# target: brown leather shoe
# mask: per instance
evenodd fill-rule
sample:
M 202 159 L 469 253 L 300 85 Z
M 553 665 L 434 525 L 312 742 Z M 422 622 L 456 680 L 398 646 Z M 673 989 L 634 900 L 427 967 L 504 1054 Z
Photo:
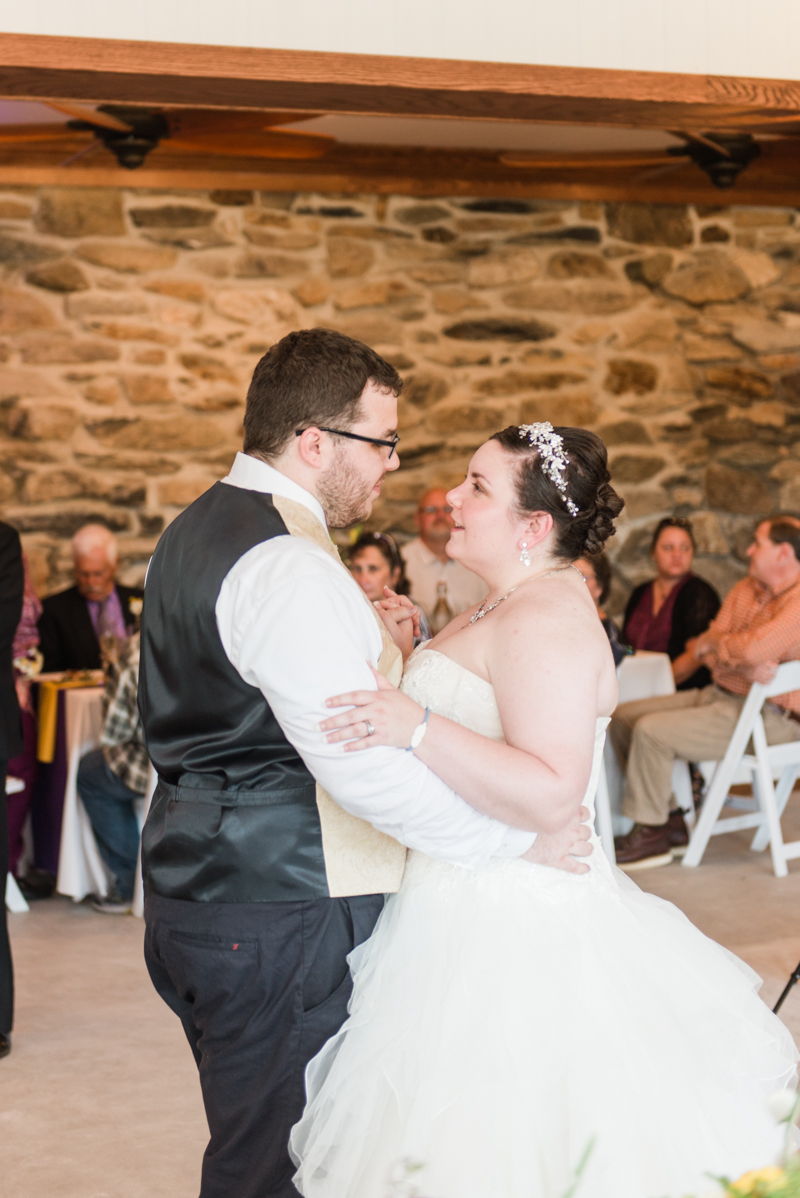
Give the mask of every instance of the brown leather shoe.
M 674 858 L 667 824 L 660 826 L 650 826 L 636 823 L 627 836 L 615 838 L 616 863 L 619 867 L 629 872 L 669 864 Z
M 685 855 L 689 842 L 689 835 L 682 812 L 679 808 L 670 812 L 666 828 L 674 857 L 681 857 Z

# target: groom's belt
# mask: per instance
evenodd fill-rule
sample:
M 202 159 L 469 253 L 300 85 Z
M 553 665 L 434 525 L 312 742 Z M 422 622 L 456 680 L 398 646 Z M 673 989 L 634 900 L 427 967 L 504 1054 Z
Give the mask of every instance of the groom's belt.
M 311 782 L 289 788 L 256 790 L 228 789 L 218 790 L 200 786 L 174 785 L 159 779 L 142 836 L 142 856 L 145 884 L 163 897 L 210 902 L 263 902 L 313 900 L 329 896 L 315 783 Z

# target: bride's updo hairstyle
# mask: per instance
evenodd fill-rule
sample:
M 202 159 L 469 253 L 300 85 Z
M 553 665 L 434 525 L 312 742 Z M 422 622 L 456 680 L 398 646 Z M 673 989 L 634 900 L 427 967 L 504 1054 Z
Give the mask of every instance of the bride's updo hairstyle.
M 624 501 L 611 487 L 605 443 L 595 433 L 577 427 L 556 427 L 551 430 L 562 442 L 561 448 L 567 460 L 566 469 L 554 474 L 561 486 L 555 484 L 553 468 L 548 469 L 536 444 L 532 444 L 524 429 L 538 426 L 510 426 L 490 438 L 499 443 L 507 453 L 518 460 L 515 483 L 518 510 L 521 515 L 537 511 L 550 512 L 554 522 L 556 555 L 568 561 L 601 552 L 606 540 L 615 533 L 614 521 L 624 506 Z

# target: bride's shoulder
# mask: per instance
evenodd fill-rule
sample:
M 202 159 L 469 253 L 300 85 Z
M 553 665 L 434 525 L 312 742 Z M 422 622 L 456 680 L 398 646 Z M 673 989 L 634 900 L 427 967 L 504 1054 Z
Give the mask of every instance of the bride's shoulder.
M 569 615 L 582 618 L 595 610 L 582 579 L 576 572 L 559 570 L 553 574 L 531 579 L 529 583 L 520 585 L 517 595 L 517 602 L 506 615 L 511 614 L 514 610 L 527 615 L 534 611 L 540 617 L 547 614 L 562 615 Z
M 553 642 L 564 646 L 565 638 L 575 645 L 587 650 L 593 643 L 604 644 L 605 634 L 597 617 L 596 609 L 579 577 L 553 575 L 547 578 L 532 579 L 529 585 L 520 587 L 516 603 L 507 605 L 496 625 L 497 633 L 503 637 L 523 634 L 527 642 Z

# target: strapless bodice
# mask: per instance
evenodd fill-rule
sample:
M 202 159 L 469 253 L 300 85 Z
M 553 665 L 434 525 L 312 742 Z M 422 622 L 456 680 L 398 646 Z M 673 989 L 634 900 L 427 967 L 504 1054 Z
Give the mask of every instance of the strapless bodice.
M 473 731 L 496 741 L 504 741 L 502 724 L 492 684 L 440 652 L 423 644 L 416 649 L 407 662 L 400 688 L 417 702 L 430 708 L 431 712 L 452 720 Z M 589 810 L 594 823 L 594 800 L 603 759 L 606 730 L 611 720 L 607 717 L 599 717 L 596 722 L 592 771 L 583 804 Z M 612 873 L 594 830 L 591 837 L 596 849 L 589 861 L 595 879 L 611 880 Z M 558 871 L 547 869 L 546 873 L 551 875 Z
M 417 702 L 429 707 L 432 712 L 443 716 L 491 739 L 503 741 L 504 735 L 492 684 L 440 652 L 421 645 L 413 653 L 406 664 L 400 688 Z

